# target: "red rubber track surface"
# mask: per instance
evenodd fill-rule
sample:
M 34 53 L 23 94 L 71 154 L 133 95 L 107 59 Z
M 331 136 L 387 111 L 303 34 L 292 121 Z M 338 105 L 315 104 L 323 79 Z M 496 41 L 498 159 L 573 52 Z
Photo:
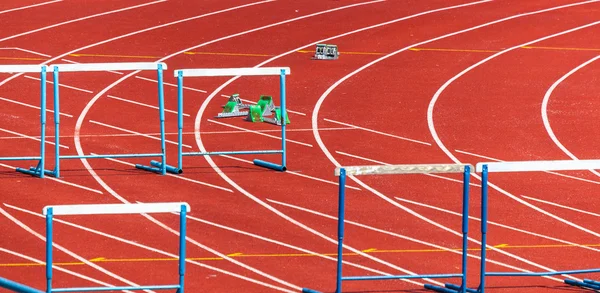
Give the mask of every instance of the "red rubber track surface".
M 250 67 L 297 48 L 312 50 L 314 42 L 434 9 L 441 10 L 328 40 L 343 52 L 338 61 L 312 61 L 311 53 L 296 52 L 277 58 L 263 66 L 289 66 L 293 70 L 287 81 L 288 108 L 301 114 L 290 113 L 287 174 L 262 169 L 238 159 L 253 160 L 253 156 L 211 158 L 221 171 L 216 172 L 204 157 L 185 157 L 183 177 L 154 175 L 134 169 L 131 164 L 148 163 L 149 159 L 87 160 L 90 170 L 79 160 L 62 160 L 62 183 L 51 179 L 42 180 L 15 173 L 12 167 L 27 167 L 34 162 L 0 162 L 0 276 L 43 289 L 45 285 L 44 267 L 15 254 L 21 254 L 43 261 L 45 242 L 33 234 L 44 234 L 44 219 L 38 215 L 44 206 L 64 204 L 186 201 L 193 207 L 188 224 L 188 256 L 197 262 L 186 264 L 186 292 L 299 292 L 301 286 L 332 293 L 335 282 L 335 261 L 317 256 L 308 256 L 306 251 L 333 256 L 336 249 L 336 221 L 337 205 L 333 158 L 343 165 L 431 163 L 453 163 L 432 137 L 431 123 L 444 146 L 463 163 L 490 161 L 464 152 L 502 160 L 546 160 L 570 158 L 549 137 L 540 114 L 542 101 L 550 86 L 572 69 L 598 55 L 598 26 L 586 28 L 505 53 L 459 77 L 440 93 L 429 122 L 427 112 L 436 91 L 462 70 L 502 50 L 597 21 L 600 3 L 591 3 L 515 18 L 462 33 L 415 47 L 429 50 L 407 50 L 378 62 L 327 91 L 333 84 L 364 65 L 402 48 L 511 16 L 578 2 L 574 1 L 492 1 L 451 9 L 439 9 L 471 2 L 467 1 L 286 1 L 168 1 L 64 1 L 0 14 L 4 24 L 0 34 L 0 63 L 9 64 L 55 62 L 129 62 L 166 60 L 165 83 L 175 84 L 173 68 Z M 359 178 L 376 193 L 349 179 L 347 197 L 347 219 L 372 228 L 347 223 L 345 243 L 372 256 L 347 255 L 345 260 L 364 267 L 344 265 L 344 275 L 405 274 L 399 268 L 416 273 L 459 273 L 461 256 L 438 248 L 459 249 L 462 239 L 448 230 L 460 233 L 460 217 L 422 205 L 427 204 L 460 213 L 462 184 L 421 175 Z M 157 110 L 108 97 L 108 95 L 156 106 L 156 74 L 144 71 L 113 86 L 122 73 L 61 73 L 60 83 L 80 89 L 61 88 L 61 112 L 71 116 L 61 118 L 61 154 L 76 154 L 77 119 L 83 120 L 78 137 L 84 154 L 158 152 L 159 141 L 125 132 L 119 128 L 158 137 Z M 501 246 L 507 254 L 489 250 L 488 271 L 594 268 L 599 251 L 569 246 L 565 242 L 596 245 L 596 216 L 534 201 L 528 201 L 565 221 L 544 215 L 491 188 L 489 220 L 529 232 L 525 233 L 490 224 L 488 245 Z M 106 270 L 105 273 L 56 248 L 54 260 L 60 266 L 108 285 L 126 285 L 124 279 L 139 284 L 169 284 L 177 282 L 177 262 L 156 251 L 56 222 L 55 243 Z M 200 141 L 209 150 L 276 149 L 281 140 L 238 130 L 276 130 L 272 125 L 254 124 L 238 119 L 214 120 L 226 98 L 221 96 L 237 92 L 252 101 L 265 93 L 278 97 L 277 78 L 241 78 L 221 89 L 200 114 L 201 103 L 228 78 L 187 78 L 185 96 L 184 143 L 197 151 L 200 143 L 193 133 L 196 118 L 200 116 Z M 559 84 L 549 99 L 548 118 L 560 142 L 579 159 L 597 158 L 596 98 L 598 62 L 589 64 Z M 40 144 L 11 133 L 39 136 L 39 111 L 6 100 L 39 106 L 39 76 L 0 74 L 0 156 L 37 155 Z M 518 198 L 531 197 L 594 213 L 599 179 L 591 172 L 563 172 L 586 181 L 545 173 L 491 174 L 490 181 Z M 178 229 L 178 218 L 173 215 L 152 215 L 154 222 L 141 216 L 58 217 L 65 221 L 176 255 L 178 237 L 166 228 Z M 579 291 L 562 285 L 561 278 L 489 278 L 489 292 L 548 292 Z M 422 292 L 422 281 L 344 282 L 345 292 Z M 53 287 L 102 286 L 94 282 L 55 270 Z M 480 218 L 480 187 L 471 186 L 470 215 Z M 165 109 L 176 110 L 176 88 L 165 84 Z M 167 140 L 176 141 L 176 114 L 166 113 Z M 469 258 L 469 286 L 477 287 L 479 259 Z M 39 3 L 8 0 L 0 3 L 0 11 Z M 418 143 L 341 125 L 336 121 L 423 142 Z M 176 145 L 167 144 L 168 163 L 176 164 Z M 479 240 L 479 220 L 470 220 L 472 239 Z M 53 167 L 53 145 L 47 145 L 47 167 Z M 318 135 L 332 158 L 320 147 L 312 130 L 318 124 Z M 206 42 L 255 29 L 259 29 L 202 46 Z M 53 136 L 52 113 L 48 113 L 48 136 Z M 478 244 L 470 241 L 471 255 L 479 255 Z M 311 14 L 315 15 L 272 26 L 262 27 Z M 593 232 L 573 228 L 568 220 Z M 382 200 L 385 196 L 406 209 Z M 264 156 L 264 160 L 278 160 L 278 156 Z M 228 261 L 214 252 L 232 256 Z M 598 278 L 598 273 L 577 277 Z M 297 174 L 329 181 L 317 181 Z M 95 96 L 108 88 L 96 101 Z

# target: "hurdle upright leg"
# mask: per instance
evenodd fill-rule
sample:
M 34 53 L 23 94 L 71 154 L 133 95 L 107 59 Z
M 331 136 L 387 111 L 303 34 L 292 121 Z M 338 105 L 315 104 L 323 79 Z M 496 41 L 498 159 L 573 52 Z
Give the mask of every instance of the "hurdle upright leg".
M 60 136 L 60 132 L 59 128 L 60 122 L 60 114 L 59 108 L 60 110 L 59 95 L 59 69 L 55 66 L 53 70 L 53 80 L 54 110 L 55 134 L 55 163 L 54 172 L 51 174 L 56 178 L 60 178 L 60 146 L 59 142 Z
M 46 215 L 46 277 L 47 281 L 46 288 L 46 293 L 52 293 L 52 267 L 53 257 L 52 253 L 53 233 L 53 208 L 48 208 Z
M 481 256 L 480 279 L 480 283 L 479 292 L 484 293 L 485 291 L 486 260 L 487 227 L 488 215 L 488 168 L 485 164 L 482 169 L 482 185 L 481 189 L 482 194 L 481 219 Z
M 287 116 L 286 107 L 286 79 L 285 70 L 282 68 L 280 78 L 280 93 L 281 115 L 282 141 L 282 161 L 281 165 L 282 167 L 282 171 L 286 171 L 286 114 Z
M 177 293 L 184 293 L 184 278 L 185 272 L 186 250 L 186 211 L 187 209 L 185 205 L 182 204 L 180 214 L 180 226 L 179 259 L 179 288 Z
M 460 291 L 462 293 L 467 293 L 467 264 L 468 242 L 468 237 L 469 205 L 469 193 L 470 171 L 470 166 L 466 166 L 463 175 L 463 204 L 462 227 L 463 238 L 462 249 L 462 283 Z
M 342 293 L 342 276 L 343 254 L 343 243 L 344 233 L 345 211 L 345 196 L 346 174 L 346 169 L 340 169 L 339 182 L 339 196 L 338 219 L 338 248 L 337 252 L 338 256 L 337 262 L 336 285 L 336 293 Z

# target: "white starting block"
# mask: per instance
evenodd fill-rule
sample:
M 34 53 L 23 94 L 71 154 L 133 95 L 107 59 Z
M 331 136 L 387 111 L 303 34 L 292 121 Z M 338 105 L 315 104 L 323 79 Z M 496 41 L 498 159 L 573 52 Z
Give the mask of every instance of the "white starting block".
M 339 58 L 339 53 L 337 45 L 325 44 L 317 44 L 315 54 L 313 58 L 311 59 L 320 60 L 335 60 Z

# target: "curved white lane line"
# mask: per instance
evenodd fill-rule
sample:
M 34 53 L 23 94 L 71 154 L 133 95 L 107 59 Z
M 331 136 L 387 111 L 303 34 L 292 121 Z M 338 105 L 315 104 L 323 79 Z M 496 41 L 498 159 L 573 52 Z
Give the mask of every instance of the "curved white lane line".
M 117 287 L 109 283 L 106 283 L 96 279 L 89 277 L 67 269 L 63 268 L 59 266 L 54 265 L 51 267 L 55 270 L 60 271 L 73 276 L 89 281 L 96 284 L 102 285 L 108 287 Z M 45 265 L 45 262 L 23 254 L 10 250 L 0 247 L 0 251 L 15 256 L 22 258 L 27 260 L 41 265 Z M 124 291 L 127 292 L 132 292 L 130 291 Z
M 340 84 L 361 71 L 379 62 L 396 55 L 413 47 L 419 46 L 456 35 L 475 30 L 484 27 L 522 17 L 561 9 L 580 5 L 598 2 L 597 0 L 587 1 L 566 5 L 515 15 L 452 33 L 411 45 L 379 58 L 361 67 L 339 80 L 326 90 L 317 102 L 313 111 L 312 120 L 313 134 L 319 146 L 331 162 L 338 167 L 342 165 L 336 160 L 325 146 L 320 136 L 318 129 L 318 113 L 323 102 L 328 95 Z M 386 196 L 353 176 L 348 176 L 354 181 L 366 189 L 370 191 L 389 203 L 420 219 L 437 227 L 458 236 L 462 237 L 462 234 L 457 232 L 430 219 L 416 212 Z M 549 268 L 523 258 L 511 253 L 492 247 L 492 250 L 523 262 L 549 271 L 554 271 Z M 470 238 L 468 239 L 474 243 L 481 244 L 477 240 Z M 436 144 L 441 145 L 438 137 L 434 136 L 434 140 L 437 137 Z M 432 108 L 431 104 L 428 110 L 428 119 Z M 594 24 L 589 24 L 580 28 L 592 26 Z M 448 155 L 455 159 L 449 152 Z M 444 147 L 445 153 L 448 150 Z M 518 48 L 519 46 L 513 48 Z
M 253 32 L 298 20 L 349 8 L 386 1 L 384 0 L 376 0 L 372 1 L 354 4 L 327 10 L 299 17 L 249 30 L 239 33 L 220 38 L 195 46 L 185 49 L 160 59 L 157 62 L 163 61 L 187 51 L 193 50 L 207 45 Z M 140 72 L 136 71 L 124 76 L 101 91 L 94 97 L 88 103 L 81 113 L 76 123 L 74 139 L 76 148 L 79 155 L 84 155 L 80 141 L 80 133 L 82 125 L 86 115 L 97 100 L 109 90 L 118 84 Z M 300 288 L 283 280 L 261 271 L 229 257 L 205 246 L 200 246 L 213 253 L 217 253 L 221 257 L 231 262 L 243 267 L 267 278 L 295 289 Z M 104 182 L 97 174 L 86 160 L 82 158 L 82 162 L 88 171 L 98 183 L 104 187 L 109 193 L 122 202 L 129 202 L 117 193 Z M 167 226 L 149 216 L 145 216 L 150 220 L 164 228 L 169 230 Z M 202 245 L 192 239 L 188 238 L 189 241 L 196 245 Z M 256 2 L 259 3 L 271 2 L 269 1 Z M 228 11 L 233 9 L 227 9 L 221 11 Z M 413 283 L 421 284 L 413 280 Z M 239 6 L 244 7 L 249 5 Z M 212 15 L 213 13 L 206 15 Z
M 436 103 L 443 91 L 456 80 L 473 69 L 499 56 L 524 46 L 528 46 L 542 41 L 594 26 L 600 24 L 600 21 L 596 21 L 588 24 L 567 30 L 528 42 L 509 48 L 488 57 L 467 68 L 449 80 L 441 86 L 431 99 L 427 113 L 428 126 L 431 134 L 435 142 L 446 155 L 455 163 L 461 163 L 446 147 L 438 136 L 433 120 L 433 111 Z M 490 182 L 489 186 L 521 204 L 563 223 L 595 236 L 600 237 L 600 233 L 591 230 L 564 219 L 534 205 L 518 197 Z M 480 176 L 473 173 L 473 176 L 479 180 L 481 180 Z
M 69 250 L 54 242 L 52 246 L 63 252 L 83 263 L 115 279 L 125 283 L 131 286 L 141 286 L 112 272 L 93 263 Z M 33 235 L 44 242 L 46 242 L 46 238 L 38 233 L 8 213 L 4 209 L 0 208 L 0 213 L 6 217 L 14 223 L 29 233 Z M 149 290 L 143 290 L 146 292 L 153 292 L 155 291 Z
M 26 6 L 18 7 L 1 11 L 0 10 L 0 14 L 3 14 L 16 11 L 23 10 L 35 7 L 42 6 L 55 3 L 57 2 L 61 2 L 64 0 L 52 0 L 54 1 L 49 1 L 41 3 Z
M 573 69 L 559 79 L 549 88 L 544 96 L 542 103 L 541 110 L 541 114 L 544 126 L 548 134 L 554 143 L 569 157 L 574 160 L 579 160 L 576 156 L 567 149 L 558 139 L 553 131 L 549 121 L 548 116 L 547 109 L 549 100 L 552 94 L 556 87 L 570 76 L 582 68 L 590 64 L 599 59 L 600 59 L 600 55 L 587 61 Z M 600 173 L 594 170 L 589 170 L 594 174 L 600 177 Z

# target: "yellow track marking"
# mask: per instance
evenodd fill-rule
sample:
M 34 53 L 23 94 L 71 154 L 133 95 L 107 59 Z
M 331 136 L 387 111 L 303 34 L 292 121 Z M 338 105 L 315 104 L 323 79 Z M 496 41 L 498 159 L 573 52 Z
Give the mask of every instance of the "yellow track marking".
M 520 48 L 529 49 L 535 49 L 552 50 L 571 51 L 600 51 L 600 48 L 579 48 L 559 47 L 552 47 L 532 46 L 524 46 Z
M 236 253 L 229 254 L 226 256 L 231 257 L 240 256 L 244 253 L 238 252 Z
M 378 249 L 374 248 L 370 248 L 368 249 L 362 250 L 362 252 L 366 252 L 366 253 L 370 252 L 374 252 Z
M 120 55 L 100 54 L 69 54 L 69 56 L 76 57 L 104 57 L 123 58 L 130 58 L 149 59 L 158 59 L 162 57 L 157 56 L 145 56 L 125 55 Z
M 233 53 L 213 52 L 193 52 L 189 51 L 191 52 L 184 52 L 184 54 L 191 55 L 210 55 L 229 56 L 236 56 L 255 57 L 271 57 L 275 55 L 263 54 L 241 53 Z
M 0 60 L 15 60 L 32 61 L 45 61 L 48 59 L 38 58 L 34 58 L 16 57 L 0 57 Z
M 434 48 L 411 48 L 408 50 L 413 51 L 428 51 L 449 52 L 460 52 L 481 53 L 496 53 L 500 51 L 495 50 L 488 50 L 468 49 L 454 49 Z
M 105 259 L 104 257 L 97 257 L 99 258 L 90 259 L 91 262 L 96 262 L 101 261 Z
M 508 244 L 500 244 L 493 247 L 497 248 L 503 248 L 508 246 Z

